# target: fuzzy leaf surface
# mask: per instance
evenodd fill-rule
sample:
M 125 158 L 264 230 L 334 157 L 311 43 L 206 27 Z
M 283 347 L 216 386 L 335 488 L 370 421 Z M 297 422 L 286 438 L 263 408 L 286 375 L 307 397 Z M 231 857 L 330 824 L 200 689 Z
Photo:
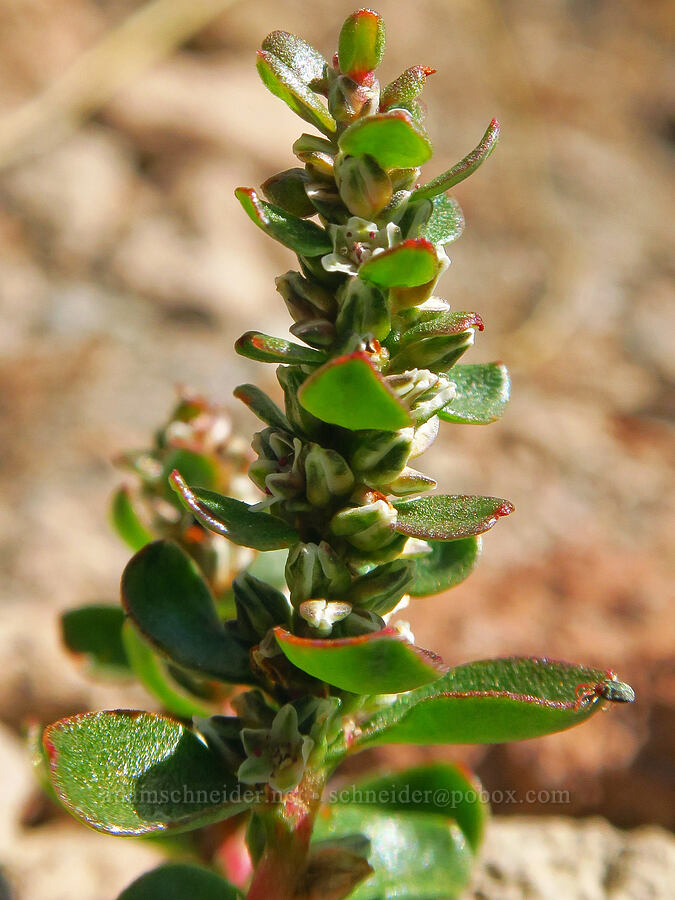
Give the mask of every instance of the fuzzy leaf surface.
M 309 87 L 321 82 L 324 76 L 325 59 L 315 48 L 298 36 L 282 30 L 274 30 L 262 41 L 262 49 L 272 54 L 281 60 L 286 66 L 292 70 L 296 77 Z
M 284 654 L 294 665 L 313 676 L 343 690 L 359 694 L 397 693 L 438 679 L 446 669 L 436 654 L 413 645 L 406 641 L 392 628 L 351 638 L 327 639 L 299 638 L 280 628 L 275 628 L 275 636 Z
M 608 677 L 605 671 L 542 658 L 512 657 L 475 662 L 454 668 L 436 682 L 405 694 L 361 724 L 361 734 L 356 742 L 359 747 L 389 743 L 430 744 L 494 743 L 531 738 L 564 730 L 584 721 L 603 705 L 597 697 L 575 709 L 577 686 L 582 683 L 596 683 Z
M 401 108 L 390 112 L 377 114 L 359 119 L 347 128 L 340 137 L 338 145 L 345 154 L 356 156 L 371 155 L 384 170 L 420 167 L 432 157 L 432 147 L 424 131 L 413 122 L 409 113 Z
M 241 187 L 236 189 L 235 194 L 248 216 L 261 230 L 298 254 L 309 258 L 327 254 L 332 250 L 332 243 L 326 231 L 314 223 L 297 217 L 274 205 L 261 200 L 254 189 Z
M 255 512 L 247 503 L 209 491 L 190 488 L 176 471 L 171 475 L 171 483 L 186 508 L 208 529 L 224 536 L 236 544 L 259 550 L 274 550 L 290 547 L 299 540 L 298 532 L 282 520 L 265 512 Z
M 396 529 L 399 533 L 432 541 L 448 541 L 480 534 L 492 528 L 500 518 L 513 512 L 514 508 L 510 502 L 499 498 L 461 495 L 436 495 L 409 500 L 396 501 L 394 504 L 398 512 Z
M 446 244 L 456 240 L 461 236 L 465 226 L 465 220 L 459 202 L 443 193 L 432 199 L 433 208 L 429 219 L 422 230 L 422 235 L 434 244 Z
M 395 431 L 411 424 L 409 413 L 371 364 L 366 353 L 358 352 L 331 360 L 311 375 L 302 385 L 298 393 L 299 400 L 303 408 L 322 421 L 352 430 L 373 429 L 385 431 Z
M 490 155 L 496 146 L 499 138 L 499 122 L 494 118 L 488 127 L 479 144 L 468 154 L 454 166 L 428 183 L 416 189 L 411 196 L 411 203 L 421 199 L 431 198 L 445 192 L 471 175 Z
M 474 536 L 450 541 L 431 541 L 431 552 L 415 559 L 416 568 L 413 582 L 408 588 L 408 593 L 414 597 L 434 595 L 455 586 L 465 580 L 477 565 L 481 549 L 480 537 Z
M 431 337 L 459 334 L 471 328 L 475 328 L 481 331 L 485 328 L 479 313 L 459 311 L 454 312 L 439 313 L 429 316 L 425 316 L 422 320 L 407 328 L 398 337 L 398 347 L 404 348 L 418 341 Z
M 265 50 L 258 51 L 257 68 L 263 82 L 270 92 L 284 101 L 289 108 L 301 118 L 311 124 L 329 137 L 334 136 L 336 129 L 336 123 L 319 96 L 310 89 L 298 75 L 277 56 Z
M 227 682 L 251 682 L 248 646 L 227 628 L 218 616 L 211 592 L 192 559 L 177 545 L 168 541 L 158 541 L 148 545 L 131 559 L 124 571 L 121 586 L 123 607 L 143 636 L 155 647 L 176 664 Z
M 510 398 L 510 381 L 507 369 L 501 362 L 500 363 L 456 365 L 446 375 L 456 384 L 456 393 L 451 403 L 437 414 L 445 421 L 463 424 L 488 424 L 500 418 Z
M 221 761 L 183 724 L 165 716 L 129 710 L 117 710 L 82 714 L 63 719 L 46 728 L 43 740 L 50 762 L 51 779 L 58 796 L 71 813 L 96 830 L 119 835 L 134 835 L 171 830 L 187 830 L 234 815 L 245 808 L 244 803 L 230 804 L 222 801 L 223 795 L 235 787 L 234 778 L 225 770 Z M 186 786 L 193 793 L 186 799 Z M 209 796 L 218 798 L 216 802 L 209 801 Z

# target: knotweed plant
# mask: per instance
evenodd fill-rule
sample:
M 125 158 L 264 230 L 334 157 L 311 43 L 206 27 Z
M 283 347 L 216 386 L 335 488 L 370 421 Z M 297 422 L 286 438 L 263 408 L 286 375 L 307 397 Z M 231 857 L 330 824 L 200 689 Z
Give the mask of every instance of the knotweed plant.
M 299 37 L 278 30 L 265 38 L 257 60 L 261 79 L 308 127 L 292 146 L 300 165 L 271 176 L 258 191 L 241 187 L 235 194 L 254 225 L 295 253 L 298 263 L 275 282 L 292 319 L 291 341 L 250 330 L 235 343 L 239 355 L 275 366 L 284 405 L 249 383 L 234 392 L 261 420 L 248 473 L 258 492 L 254 502 L 223 495 L 202 447 L 160 447 L 145 471 L 154 527 L 148 529 L 124 492 L 116 497 L 117 520 L 136 551 L 121 577 L 127 656 L 142 656 L 181 685 L 181 695 L 154 690 L 172 715 L 120 710 L 76 715 L 48 727 L 43 738 L 53 786 L 70 812 L 99 831 L 121 835 L 181 832 L 237 816 L 248 818 L 247 843 L 253 870 L 246 896 L 251 900 L 448 898 L 463 890 L 480 843 L 488 807 L 474 778 L 459 766 L 434 764 L 333 789 L 327 782 L 344 759 L 366 748 L 390 744 L 492 743 L 536 737 L 581 723 L 610 701 L 632 701 L 633 691 L 610 672 L 538 658 L 500 658 L 447 668 L 436 653 L 416 646 L 408 625 L 396 617 L 406 603 L 449 589 L 467 577 L 477 563 L 481 535 L 514 509 L 504 498 L 434 494 L 435 480 L 417 467 L 443 422 L 484 425 L 500 417 L 508 399 L 509 381 L 503 365 L 459 363 L 484 325 L 477 312 L 453 310 L 433 292 L 449 261 L 444 248 L 463 232 L 463 213 L 448 191 L 480 167 L 497 144 L 498 124 L 493 120 L 476 148 L 441 176 L 424 183 L 419 169 L 432 155 L 420 94 L 433 69 L 416 64 L 383 88 L 375 74 L 384 52 L 384 26 L 378 14 L 362 9 L 345 20 L 331 64 Z M 207 869 L 177 863 L 148 873 L 124 892 L 122 898 L 237 898 L 239 889 Z M 229 545 L 257 550 L 259 557 L 230 581 L 232 565 L 221 566 Z M 270 550 L 286 554 L 283 587 L 274 566 L 262 564 Z

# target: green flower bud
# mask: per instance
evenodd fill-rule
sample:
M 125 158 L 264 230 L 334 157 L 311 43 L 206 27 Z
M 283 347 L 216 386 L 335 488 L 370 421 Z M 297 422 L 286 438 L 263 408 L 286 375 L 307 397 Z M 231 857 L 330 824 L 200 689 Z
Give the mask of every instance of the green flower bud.
M 390 371 L 399 372 L 412 368 L 419 368 L 437 372 L 447 372 L 467 350 L 473 345 L 475 336 L 475 329 L 471 328 L 465 331 L 452 335 L 440 335 L 426 338 L 406 345 L 405 349 L 393 356 L 390 365 Z
M 382 169 L 374 158 L 368 155 L 358 156 L 346 156 L 339 153 L 335 165 L 335 177 L 341 199 L 352 214 L 360 217 L 371 218 L 375 216 L 385 208 L 391 200 L 393 193 L 392 183 L 386 171 Z
M 417 182 L 421 171 L 419 168 L 403 168 L 389 171 L 389 176 L 391 180 L 394 191 L 411 191 Z
M 233 586 L 237 623 L 242 636 L 256 642 L 277 624 L 289 628 L 291 617 L 291 609 L 287 598 L 273 586 L 247 573 L 243 572 L 233 580 Z
M 383 615 L 394 609 L 414 579 L 415 571 L 415 561 L 398 559 L 378 567 L 367 574 L 359 577 L 353 581 L 348 594 L 353 605 L 361 609 L 366 609 L 379 615 Z
M 290 499 L 304 493 L 305 483 L 301 460 L 302 442 L 286 433 L 271 428 L 267 428 L 256 434 L 252 442 L 252 448 L 258 455 L 258 459 L 249 466 L 249 478 L 267 495 L 268 499 L 258 504 L 258 508 L 264 508 L 277 501 Z
M 342 594 L 346 591 L 352 580 L 349 570 L 330 545 L 323 541 L 319 544 L 313 543 L 298 543 L 290 551 L 285 570 L 286 578 L 291 594 L 291 601 L 294 607 L 307 600 Z
M 326 637 L 331 634 L 334 624 L 347 617 L 352 610 L 351 604 L 344 601 L 328 601 L 324 599 L 302 601 L 298 609 L 300 615 L 316 633 L 320 637 Z
M 290 168 L 267 179 L 261 186 L 263 193 L 269 201 L 294 215 L 303 218 L 314 215 L 316 211 L 306 192 L 305 188 L 309 182 L 309 177 L 303 169 L 297 168 Z
M 349 214 L 342 201 L 339 193 L 334 182 L 310 180 L 306 187 L 306 195 L 315 209 L 326 219 L 332 221 L 346 221 Z
M 275 790 L 284 793 L 289 791 L 298 785 L 302 778 L 314 741 L 308 736 L 301 734 L 298 728 L 298 717 L 295 709 L 291 704 L 287 704 L 279 710 L 270 729 L 256 729 L 244 728 L 241 732 L 241 739 L 247 758 L 239 767 L 237 774 L 238 780 L 244 784 L 267 783 Z
M 423 454 L 434 442 L 438 434 L 440 422 L 437 416 L 433 416 L 423 424 L 413 429 L 413 438 L 409 460 L 415 459 Z
M 275 279 L 276 288 L 284 300 L 291 315 L 296 322 L 312 319 L 328 317 L 332 319 L 335 313 L 335 300 L 331 292 L 314 281 L 305 278 L 297 272 L 290 271 Z
M 358 118 L 376 113 L 379 105 L 380 87 L 378 80 L 372 74 L 361 83 L 358 83 L 346 75 L 336 75 L 332 73 L 328 94 L 328 107 L 331 114 L 338 123 L 345 125 L 351 124 Z
M 397 518 L 396 509 L 389 503 L 384 495 L 376 491 L 366 490 L 361 493 L 361 504 L 345 508 L 336 513 L 331 520 L 330 527 L 335 535 L 342 537 L 360 550 L 372 551 L 388 545 L 397 535 L 394 530 Z
M 286 416 L 293 428 L 309 437 L 316 437 L 323 429 L 323 423 L 303 408 L 298 399 L 298 392 L 306 377 L 301 368 L 297 366 L 279 366 L 276 372 L 278 380 L 284 392 Z
M 305 469 L 306 491 L 307 498 L 313 506 L 322 507 L 332 502 L 335 498 L 350 492 L 354 485 L 354 477 L 345 459 L 336 451 L 324 448 L 317 444 L 310 444 L 305 460 Z
M 386 296 L 376 287 L 356 277 L 348 280 L 342 295 L 340 310 L 337 317 L 336 326 L 338 333 L 342 336 L 348 336 L 354 333 L 358 335 L 371 336 L 379 340 L 384 340 L 390 331 L 391 321 Z
M 335 146 L 326 139 L 304 133 L 293 144 L 293 153 L 310 168 L 310 177 L 333 180 L 334 157 L 337 151 Z
M 341 637 L 356 637 L 365 634 L 376 632 L 382 630 L 386 624 L 382 618 L 376 613 L 369 610 L 353 610 L 351 614 L 333 627 L 332 636 L 336 638 Z
M 421 425 L 451 401 L 455 395 L 455 385 L 450 379 L 423 369 L 414 369 L 398 374 L 387 376 L 385 380 L 390 388 L 394 391 L 407 406 L 416 425 Z
M 406 465 L 410 454 L 413 438 L 413 429 L 407 428 L 398 432 L 362 431 L 357 434 L 358 445 L 351 455 L 350 462 L 352 468 L 370 484 L 377 486 L 389 484 L 399 475 Z
M 335 325 L 327 319 L 314 319 L 296 323 L 289 328 L 290 333 L 310 346 L 316 349 L 325 349 L 331 347 L 335 339 Z
M 401 472 L 393 481 L 386 486 L 387 492 L 399 497 L 422 493 L 434 489 L 437 484 L 435 480 L 412 468 L 406 467 Z

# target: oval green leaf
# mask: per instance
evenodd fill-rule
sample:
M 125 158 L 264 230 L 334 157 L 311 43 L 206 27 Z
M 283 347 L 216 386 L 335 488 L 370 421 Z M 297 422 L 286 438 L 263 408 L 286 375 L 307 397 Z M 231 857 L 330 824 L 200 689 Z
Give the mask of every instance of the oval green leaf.
M 408 643 L 395 629 L 390 628 L 352 638 L 326 639 L 311 639 L 296 637 L 278 626 L 275 630 L 276 639 L 285 655 L 294 665 L 313 676 L 343 690 L 358 694 L 398 693 L 438 679 L 445 669 L 440 658 L 436 654 Z
M 275 403 L 259 388 L 255 385 L 249 384 L 239 385 L 232 394 L 240 400 L 262 421 L 271 427 L 292 433 L 292 429 L 286 417 Z
M 261 230 L 298 254 L 309 258 L 328 254 L 332 249 L 332 243 L 326 231 L 314 223 L 294 216 L 279 207 L 261 200 L 254 189 L 240 187 L 235 190 L 235 194 L 248 216 Z
M 338 141 L 339 148 L 346 154 L 356 156 L 368 154 L 373 157 L 384 170 L 414 168 L 421 166 L 432 157 L 432 147 L 424 131 L 414 123 L 407 110 L 397 109 L 390 112 L 376 114 L 359 119 L 345 130 Z
M 421 95 L 428 76 L 435 73 L 434 69 L 420 65 L 409 68 L 384 88 L 381 95 L 380 107 L 383 111 L 395 107 L 406 108 Z
M 480 537 L 473 536 L 467 538 L 448 541 L 431 542 L 431 552 L 415 559 L 416 568 L 413 582 L 407 589 L 409 594 L 414 597 L 434 595 L 455 586 L 467 578 L 477 564 L 481 549 Z
M 324 70 L 326 62 L 322 55 L 306 41 L 296 35 L 280 30 L 274 30 L 262 41 L 262 49 L 272 54 L 281 60 L 287 67 L 291 69 L 297 78 L 310 88 L 319 87 L 324 79 Z
M 123 607 L 143 636 L 156 648 L 176 664 L 226 682 L 250 683 L 252 677 L 249 664 L 248 646 L 225 626 L 218 616 L 211 592 L 193 560 L 177 545 L 168 541 L 158 541 L 148 545 L 131 559 L 123 572 L 121 587 Z
M 457 164 L 430 182 L 418 188 L 412 193 L 410 202 L 414 203 L 422 199 L 430 199 L 445 192 L 471 175 L 490 155 L 496 146 L 499 138 L 499 122 L 494 118 L 488 127 L 479 144 Z
M 51 780 L 60 799 L 72 814 L 97 830 L 118 835 L 134 835 L 171 830 L 188 830 L 232 816 L 247 807 L 235 793 L 236 782 L 217 757 L 184 725 L 168 717 L 138 711 L 118 710 L 77 715 L 60 720 L 46 728 L 43 740 L 50 762 Z M 228 803 L 228 796 L 237 797 L 236 802 Z
M 443 193 L 433 198 L 431 216 L 421 230 L 421 234 L 434 244 L 446 244 L 457 240 L 461 235 L 465 226 L 465 220 L 459 202 Z
M 424 238 L 407 240 L 386 251 L 370 257 L 359 269 L 359 277 L 382 288 L 397 287 L 415 287 L 432 281 L 440 272 L 440 264 L 434 246 Z
M 382 900 L 386 898 L 403 897 L 407 900 L 447 900 L 458 896 L 467 885 L 473 861 L 473 854 L 465 837 L 458 825 L 441 815 L 423 815 L 413 812 L 380 811 L 365 805 L 346 805 L 334 804 L 323 809 L 317 817 L 314 835 L 317 841 L 337 840 L 361 834 L 371 842 L 368 860 L 374 871 L 349 896 L 350 900 Z
M 322 421 L 352 430 L 374 429 L 385 431 L 396 431 L 411 424 L 409 413 L 372 365 L 366 353 L 358 352 L 331 360 L 310 376 L 302 385 L 298 393 L 299 401 L 303 408 Z
M 376 68 L 381 62 L 385 47 L 385 29 L 383 19 L 375 12 L 368 9 L 362 9 L 350 15 L 345 21 L 340 32 L 338 47 L 338 61 L 341 72 L 358 82 L 362 81 L 363 77 Z
M 258 361 L 275 363 L 308 364 L 321 365 L 326 359 L 326 355 L 310 348 L 299 345 L 284 339 L 271 336 L 256 332 L 248 331 L 235 342 L 235 351 L 241 356 Z
M 489 804 L 481 797 L 482 787 L 477 777 L 462 765 L 439 762 L 364 780 L 339 791 L 340 803 L 355 803 L 387 809 L 445 816 L 457 822 L 474 852 L 478 851 L 489 815 Z
M 63 642 L 70 652 L 85 659 L 88 667 L 93 673 L 108 676 L 130 675 L 131 671 L 121 636 L 124 614 L 120 606 L 94 604 L 81 607 L 65 612 L 61 618 L 61 629 Z
M 300 117 L 331 138 L 336 132 L 336 123 L 323 102 L 316 93 L 309 88 L 293 70 L 274 54 L 261 49 L 257 55 L 257 69 L 264 84 L 273 94 L 283 100 L 290 109 Z
M 272 550 L 290 547 L 300 539 L 297 531 L 282 520 L 265 512 L 255 512 L 247 503 L 209 491 L 189 488 L 178 472 L 173 472 L 170 480 L 173 488 L 179 496 L 183 505 L 208 529 L 224 536 L 236 544 L 259 550 Z
M 432 744 L 495 743 L 532 738 L 564 730 L 582 722 L 603 706 L 602 697 L 594 696 L 584 703 L 578 704 L 577 687 L 581 684 L 598 684 L 610 676 L 606 671 L 540 658 L 522 658 L 514 657 L 476 662 L 454 668 L 432 685 L 409 692 L 362 724 L 358 747 L 389 743 Z
M 110 510 L 110 518 L 112 526 L 118 535 L 134 553 L 147 543 L 153 540 L 153 536 L 142 522 L 135 509 L 131 497 L 131 492 L 125 485 L 116 490 L 113 495 Z
M 485 364 L 456 365 L 446 375 L 456 384 L 456 393 L 451 403 L 437 414 L 445 421 L 463 424 L 488 424 L 500 418 L 510 398 L 510 381 L 507 369 L 501 362 Z
M 145 873 L 137 879 L 119 895 L 118 900 L 185 900 L 190 897 L 199 900 L 239 900 L 241 894 L 230 884 L 214 872 L 198 866 L 184 863 L 167 863 L 149 872 Z
M 514 506 L 508 501 L 498 498 L 461 495 L 437 495 L 410 500 L 394 501 L 398 514 L 396 528 L 398 532 L 409 536 L 436 541 L 454 540 L 480 534 L 492 528 L 500 518 L 514 512 Z

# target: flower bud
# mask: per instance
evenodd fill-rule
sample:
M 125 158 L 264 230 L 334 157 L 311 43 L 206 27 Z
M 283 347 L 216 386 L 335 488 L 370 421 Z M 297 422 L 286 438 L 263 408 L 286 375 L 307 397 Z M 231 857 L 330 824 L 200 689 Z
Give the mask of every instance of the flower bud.
M 313 443 L 309 447 L 305 461 L 306 497 L 313 506 L 322 507 L 328 505 L 337 497 L 349 493 L 354 485 L 354 477 L 346 461 L 338 452 Z
M 245 784 L 267 783 L 276 791 L 287 792 L 295 788 L 302 778 L 314 741 L 299 731 L 297 712 L 291 704 L 286 704 L 279 711 L 269 729 L 255 729 L 245 728 L 241 730 L 241 739 L 247 758 L 239 767 L 237 774 L 238 781 Z
M 298 609 L 299 614 L 316 633 L 320 637 L 326 637 L 332 633 L 333 625 L 345 618 L 351 613 L 352 607 L 350 603 L 343 601 L 328 601 L 324 599 L 302 601 Z
M 292 149 L 295 155 L 310 168 L 310 177 L 331 180 L 333 179 L 334 157 L 336 153 L 336 148 L 331 142 L 324 138 L 303 133 L 295 142 Z
M 393 193 L 392 184 L 390 178 L 373 157 L 368 155 L 358 156 L 346 156 L 339 153 L 335 166 L 335 177 L 341 198 L 351 214 L 365 218 L 373 218 L 390 203 Z
M 268 201 L 280 207 L 284 210 L 296 216 L 303 218 L 314 215 L 316 211 L 307 194 L 305 188 L 309 181 L 307 173 L 302 168 L 290 168 L 267 179 L 261 186 L 263 192 Z
M 328 94 L 328 108 L 335 121 L 343 125 L 349 125 L 357 119 L 377 112 L 379 103 L 380 89 L 379 81 L 372 74 L 360 84 L 345 75 L 332 76 Z
M 258 459 L 249 466 L 249 477 L 269 498 L 265 501 L 257 505 L 262 508 L 280 500 L 288 500 L 303 493 L 305 484 L 300 458 L 302 447 L 301 441 L 284 432 L 270 428 L 266 428 L 256 434 L 252 442 L 252 448 L 258 455 Z
M 414 369 L 403 373 L 387 376 L 385 380 L 389 387 L 395 391 L 408 408 L 415 425 L 421 425 L 451 401 L 455 395 L 456 385 L 445 376 L 435 374 L 425 369 Z
M 399 497 L 422 493 L 434 489 L 437 485 L 435 480 L 410 467 L 405 467 L 395 479 L 386 486 L 387 492 Z
M 365 634 L 376 632 L 385 628 L 385 622 L 378 614 L 371 611 L 363 609 L 364 610 L 353 610 L 346 618 L 339 622 L 333 627 L 332 636 L 336 638 L 347 637 L 356 637 Z
M 335 301 L 333 295 L 321 285 L 304 277 L 297 272 L 290 271 L 275 279 L 276 288 L 284 300 L 291 315 L 296 322 L 311 319 L 328 317 L 332 318 L 335 312 Z
M 355 607 L 369 610 L 380 615 L 386 614 L 396 606 L 414 579 L 415 573 L 415 561 L 398 559 L 378 567 L 367 574 L 359 577 L 353 581 L 349 591 L 349 598 Z
M 391 321 L 386 296 L 377 287 L 362 280 L 357 277 L 349 280 L 346 285 L 342 297 L 340 308 L 336 322 L 337 332 L 344 338 L 354 333 L 358 335 L 371 336 L 379 340 L 386 338 L 390 331 Z
M 257 641 L 276 625 L 289 626 L 291 610 L 287 598 L 273 586 L 247 573 L 243 572 L 233 580 L 233 588 L 238 626 L 243 637 Z
M 350 462 L 353 469 L 369 483 L 376 486 L 389 484 L 399 475 L 406 465 L 412 445 L 413 436 L 412 429 L 407 429 L 398 432 L 362 431 L 357 434 L 358 446 L 351 455 Z
M 354 546 L 361 550 L 368 551 L 376 550 L 390 543 L 396 535 L 394 531 L 397 518 L 396 509 L 389 503 L 384 495 L 374 491 L 367 490 L 362 493 L 362 505 L 346 507 L 335 514 L 331 520 L 330 527 L 335 535 L 343 537 Z
M 296 607 L 306 600 L 342 594 L 346 591 L 352 580 L 349 570 L 330 545 L 323 541 L 319 544 L 311 543 L 298 543 L 290 551 L 285 570 L 287 582 L 291 592 L 291 602 Z
M 316 349 L 323 349 L 331 347 L 335 339 L 335 325 L 327 319 L 314 319 L 301 322 L 297 322 L 289 328 L 290 333 L 310 346 Z

